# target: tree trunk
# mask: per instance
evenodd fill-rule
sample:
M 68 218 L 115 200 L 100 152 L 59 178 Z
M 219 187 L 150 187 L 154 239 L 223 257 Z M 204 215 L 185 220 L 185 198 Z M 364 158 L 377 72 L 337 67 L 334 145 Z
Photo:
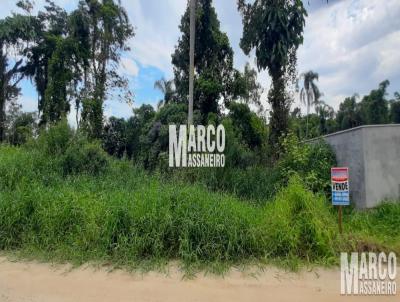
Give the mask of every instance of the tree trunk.
M 2 89 L 0 96 L 0 143 L 4 141 L 5 137 L 5 117 L 6 119 L 5 112 L 5 99 L 4 90 Z
M 271 117 L 269 125 L 270 125 L 269 143 L 272 150 L 272 154 L 275 159 L 279 159 L 279 154 L 281 150 L 280 143 L 280 138 L 288 132 L 289 100 L 286 95 L 285 90 L 285 81 L 282 73 L 273 78 L 272 88 L 269 93 L 268 99 L 271 106 Z
M 7 81 L 6 79 L 7 75 L 6 74 L 6 57 L 3 53 L 3 44 L 0 40 L 0 143 L 3 142 L 5 134 L 5 113 L 6 91 Z

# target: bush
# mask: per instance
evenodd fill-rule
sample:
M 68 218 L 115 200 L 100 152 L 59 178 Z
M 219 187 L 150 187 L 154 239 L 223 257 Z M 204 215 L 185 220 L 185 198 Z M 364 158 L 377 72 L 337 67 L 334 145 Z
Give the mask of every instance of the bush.
M 14 190 L 20 187 L 29 186 L 32 181 L 40 181 L 44 184 L 48 185 L 56 181 L 57 175 L 60 173 L 59 160 L 42 152 L 39 150 L 35 149 L 28 151 L 24 148 L 20 148 L 0 145 L 0 190 Z
M 106 170 L 108 164 L 107 155 L 98 142 L 87 142 L 87 140 L 82 138 L 76 138 L 67 148 L 61 160 L 61 164 L 64 175 L 73 174 L 85 173 L 87 174 L 96 175 Z
M 247 104 L 232 102 L 228 105 L 229 112 L 228 119 L 232 120 L 236 137 L 243 143 L 252 149 L 258 147 L 262 147 L 263 143 L 267 141 L 268 135 L 268 130 L 266 123 L 252 111 Z
M 197 185 L 186 185 L 180 182 L 160 182 L 157 178 L 148 176 L 125 161 L 112 161 L 107 173 L 95 177 L 80 174 L 72 178 L 64 178 L 58 183 L 49 186 L 35 179 L 20 186 L 0 190 L 0 249 L 24 249 L 35 250 L 52 257 L 75 261 L 105 260 L 123 264 L 146 260 L 179 259 L 187 263 L 222 261 L 235 262 L 250 259 L 263 259 L 268 256 L 277 257 L 289 254 L 311 261 L 324 260 L 326 256 L 323 252 L 328 251 L 330 223 L 319 199 L 315 204 L 315 197 L 298 183 L 290 183 L 289 188 L 279 194 L 273 204 L 258 206 L 243 203 L 233 196 L 209 192 Z M 78 149 L 91 149 L 93 145 L 74 145 L 65 154 L 77 155 Z M 89 159 L 85 156 L 77 161 Z M 86 151 L 82 154 L 93 154 Z
M 33 142 L 25 146 L 26 149 L 33 149 L 33 151 L 28 153 L 35 156 L 36 160 L 40 161 L 43 165 L 38 169 L 43 171 L 43 167 L 48 167 L 50 162 L 52 171 L 61 175 L 78 174 L 82 173 L 86 174 L 95 175 L 105 171 L 108 165 L 108 158 L 106 153 L 101 147 L 99 142 L 94 141 L 90 142 L 84 134 L 76 132 L 68 126 L 67 120 L 63 120 L 58 123 L 49 127 L 48 129 L 43 129 L 36 142 Z
M 278 163 L 277 168 L 281 176 L 281 182 L 285 185 L 293 174 L 297 174 L 300 175 L 307 187 L 314 192 L 321 192 L 330 193 L 330 175 L 331 167 L 336 166 L 336 157 L 333 151 L 329 145 L 323 141 L 319 141 L 315 143 L 307 143 L 299 142 L 296 136 L 292 134 L 290 134 L 283 139 L 282 144 L 284 151 Z
M 281 188 L 287 186 L 289 179 L 294 175 L 300 175 L 303 180 L 306 187 L 314 192 L 324 192 L 328 195 L 330 192 L 330 171 L 331 167 L 336 165 L 335 156 L 329 145 L 323 142 L 319 142 L 314 144 L 306 144 L 299 142 L 297 138 L 293 135 L 289 135 L 283 140 L 284 152 L 276 165 L 272 167 L 266 165 L 256 159 L 260 157 L 257 153 L 240 144 L 231 131 L 232 125 L 228 120 L 223 121 L 226 126 L 229 143 L 225 153 L 226 159 L 226 168 L 210 169 L 184 170 L 174 171 L 176 178 L 188 181 L 192 183 L 196 182 L 204 185 L 209 189 L 216 191 L 222 191 L 234 194 L 241 198 L 246 198 L 261 204 L 273 198 L 276 192 Z
M 263 204 L 272 199 L 279 188 L 279 181 L 280 179 L 277 170 L 261 166 L 251 166 L 246 168 L 239 168 L 227 167 L 215 169 L 204 168 L 200 168 L 193 170 L 186 170 L 182 169 L 173 172 L 173 178 L 178 180 L 195 184 L 200 184 L 213 191 L 220 191 L 234 195 L 249 202 L 254 202 L 258 204 Z
M 43 129 L 40 133 L 39 138 L 37 142 L 37 146 L 42 149 L 43 149 L 45 153 L 52 155 L 56 155 L 63 154 L 67 148 L 70 142 L 74 136 L 74 132 L 68 124 L 67 120 L 62 120 L 56 124 L 52 125 L 47 129 Z
M 327 207 L 325 198 L 321 195 L 315 195 L 311 192 L 306 190 L 303 182 L 299 176 L 295 175 L 290 178 L 287 187 L 282 189 L 277 195 L 272 203 L 267 205 L 265 226 L 268 230 L 268 250 L 271 255 L 275 257 L 286 258 L 300 258 L 309 261 L 321 261 L 325 263 L 330 263 L 335 261 L 337 241 L 337 227 L 335 223 L 335 218 Z
M 67 178 L 51 174 L 51 169 L 35 169 L 40 153 L 19 148 L 0 147 L 0 249 L 16 249 L 44 256 L 51 259 L 81 263 L 87 261 L 105 261 L 120 265 L 134 265 L 151 260 L 155 263 L 177 258 L 187 264 L 205 264 L 212 262 L 239 263 L 250 260 L 277 259 L 293 265 L 306 262 L 327 264 L 338 260 L 337 253 L 344 249 L 338 240 L 336 220 L 322 195 L 316 195 L 306 189 L 302 180 L 294 175 L 288 182 L 288 186 L 279 191 L 273 201 L 262 206 L 244 203 L 234 196 L 210 192 L 198 185 L 188 185 L 178 181 L 164 182 L 133 167 L 129 161 L 110 160 L 107 172 L 95 177 L 86 173 Z M 375 236 L 386 238 L 385 246 L 398 252 L 398 241 L 389 241 L 395 229 L 395 240 L 399 235 L 399 207 L 389 205 L 354 219 L 344 215 L 346 243 L 353 243 L 361 238 L 373 243 L 380 242 Z M 99 146 L 85 143 L 81 145 L 74 143 L 74 149 L 65 153 L 77 154 L 79 148 L 98 150 Z M 362 236 L 350 236 L 355 229 L 364 232 Z M 366 218 L 370 220 L 369 227 L 365 229 L 363 222 Z M 49 183 L 42 180 L 51 178 L 57 180 Z M 372 226 L 380 231 L 369 231 Z M 18 169 L 22 170 L 22 174 L 16 175 Z M 8 181 L 13 182 L 12 186 L 7 185 Z

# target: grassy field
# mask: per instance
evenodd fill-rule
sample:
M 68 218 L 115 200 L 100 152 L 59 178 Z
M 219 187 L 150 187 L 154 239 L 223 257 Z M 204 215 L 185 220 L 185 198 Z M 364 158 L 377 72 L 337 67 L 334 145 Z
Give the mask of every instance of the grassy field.
M 323 195 L 316 195 L 306 190 L 298 177 L 293 177 L 289 184 L 263 205 L 243 201 L 231 195 L 207 191 L 203 186 L 186 184 L 182 181 L 169 181 L 159 177 L 149 175 L 127 161 L 108 158 L 108 167 L 96 176 L 83 173 L 71 175 L 64 175 L 59 157 L 48 155 L 40 150 L 2 146 L 0 150 L 0 250 L 52 261 L 68 261 L 79 264 L 92 261 L 127 267 L 162 264 L 172 260 L 179 260 L 187 268 L 201 266 L 221 268 L 236 264 L 273 262 L 295 268 L 303 264 L 337 264 L 339 252 L 349 250 L 395 251 L 400 254 L 400 204 L 386 204 L 374 210 L 364 212 L 346 211 L 344 218 L 344 235 L 338 235 L 335 212 Z

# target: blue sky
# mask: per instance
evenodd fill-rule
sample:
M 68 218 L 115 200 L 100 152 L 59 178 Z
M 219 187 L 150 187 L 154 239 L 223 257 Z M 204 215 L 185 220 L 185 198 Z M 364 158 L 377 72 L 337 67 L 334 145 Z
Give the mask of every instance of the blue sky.
M 356 92 L 363 96 L 385 79 L 389 79 L 391 83 L 389 90 L 390 94 L 400 89 L 400 0 L 344 0 L 340 1 L 310 0 L 304 3 L 309 13 L 304 34 L 304 44 L 298 49 L 298 69 L 299 73 L 312 69 L 320 74 L 319 86 L 324 95 L 323 99 L 336 109 L 342 100 Z M 133 107 L 137 107 L 144 103 L 156 105 L 161 96 L 160 92 L 154 89 L 154 82 L 162 77 L 172 78 L 171 56 L 180 34 L 178 27 L 182 15 L 186 7 L 187 0 L 121 0 L 137 33 L 130 42 L 131 51 L 123 55 L 120 69 L 129 79 L 130 87 L 135 95 Z M 241 18 L 236 8 L 236 0 L 214 0 L 214 5 L 221 23 L 221 27 L 228 35 L 235 53 L 234 66 L 242 70 L 247 61 L 255 67 L 255 55 L 245 56 L 239 46 L 242 29 Z M 20 101 L 26 111 L 35 110 L 37 105 L 37 94 L 29 81 L 23 81 L 22 86 L 22 94 Z M 105 114 L 126 117 L 131 116 L 132 106 L 113 100 L 106 101 Z M 266 105 L 266 95 L 271 82 L 266 71 L 261 71 L 257 77 L 264 88 L 263 101 Z M 15 0 L 2 0 L 1 18 L 7 15 L 15 8 Z M 69 10 L 76 6 L 77 0 L 54 0 L 57 4 Z M 35 0 L 37 7 L 41 7 L 45 0 Z

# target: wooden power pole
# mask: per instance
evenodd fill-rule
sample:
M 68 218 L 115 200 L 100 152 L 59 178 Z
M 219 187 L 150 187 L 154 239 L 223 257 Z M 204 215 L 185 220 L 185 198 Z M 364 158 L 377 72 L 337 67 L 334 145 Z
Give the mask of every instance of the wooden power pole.
M 190 0 L 190 41 L 189 60 L 190 58 L 189 67 L 189 99 L 188 120 L 188 124 L 191 125 L 193 124 L 193 101 L 194 79 L 194 58 L 195 36 L 195 18 L 196 0 Z

